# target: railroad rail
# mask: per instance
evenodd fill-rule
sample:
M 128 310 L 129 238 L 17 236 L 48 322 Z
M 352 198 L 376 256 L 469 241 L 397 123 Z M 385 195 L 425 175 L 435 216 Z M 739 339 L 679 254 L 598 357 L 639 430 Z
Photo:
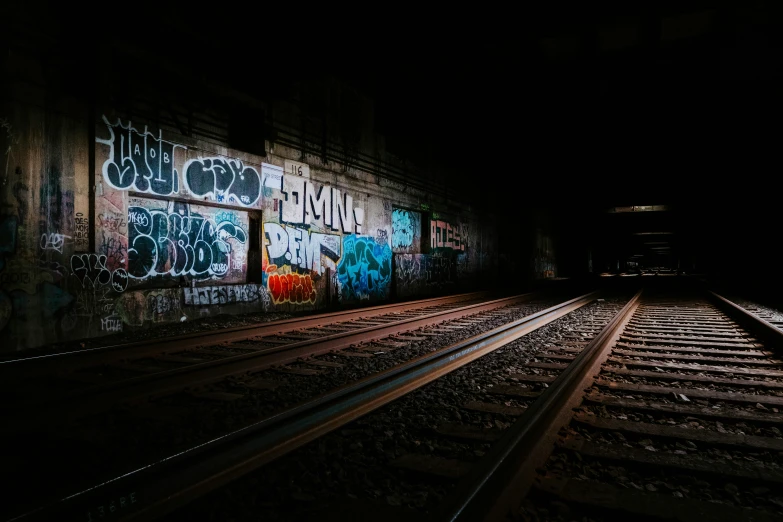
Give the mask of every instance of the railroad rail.
M 166 392 L 238 375 L 252 376 L 255 371 L 264 370 L 303 375 L 317 374 L 312 368 L 340 368 L 343 364 L 323 359 L 325 355 L 343 356 L 363 361 L 381 353 L 402 351 L 402 347 L 433 339 L 438 340 L 444 331 L 456 335 L 463 331 L 480 330 L 493 322 L 505 322 L 515 312 L 519 315 L 519 305 L 532 300 L 535 293 L 467 304 L 445 306 L 421 308 L 415 313 L 400 313 L 390 316 L 386 307 L 385 321 L 363 320 L 359 328 L 348 329 L 315 339 L 297 339 L 284 345 L 274 345 L 263 351 L 262 356 L 242 357 L 228 364 L 211 365 L 207 368 L 194 370 L 192 366 L 167 374 L 165 380 L 160 373 L 153 374 L 154 379 L 143 380 L 129 387 L 127 380 L 120 381 L 122 386 L 101 388 L 101 394 L 96 396 L 95 389 L 81 390 L 58 405 L 36 411 L 33 419 L 20 413 L 17 421 L 8 422 L 4 430 L 23 435 L 41 433 L 58 421 L 99 412 L 102 406 L 108 408 L 137 395 L 143 395 L 148 399 L 153 395 L 165 396 Z M 226 434 L 220 434 L 179 453 L 190 459 L 216 447 L 224 448 L 230 442 L 260 428 L 306 410 L 312 400 L 296 408 L 284 408 L 264 420 Z M 203 393 L 203 400 L 226 400 L 226 396 L 238 397 L 237 393 Z M 168 464 L 170 455 L 156 459 L 155 472 Z M 95 426 L 82 426 L 79 435 L 93 436 Z M 262 381 L 258 388 L 264 390 L 269 380 L 251 378 L 248 384 L 251 389 L 257 380 Z M 349 383 L 344 389 L 364 386 L 376 376 L 364 380 L 365 384 Z M 298 367 L 302 363 L 310 365 L 309 370 Z M 103 422 L 115 422 L 111 417 L 104 417 Z M 19 462 L 20 467 L 30 465 L 29 461 Z M 105 479 L 112 484 L 112 475 Z M 400 335 L 406 332 L 414 332 L 408 336 Z M 407 303 L 409 309 L 417 303 Z M 182 457 L 172 459 L 179 463 Z M 59 520 L 67 520 L 57 514 Z M 134 406 L 132 414 L 138 413 Z M 127 498 L 121 494 L 118 499 Z
M 783 361 L 778 357 L 783 332 L 715 293 L 643 295 L 640 291 L 585 349 L 571 355 L 562 350 L 550 350 L 551 359 L 563 372 L 551 380 L 551 385 L 511 426 L 484 461 L 467 476 L 433 519 L 441 521 L 582 519 L 612 520 L 625 516 L 686 520 L 783 520 L 783 471 L 780 460 L 783 442 L 779 427 L 783 421 Z
M 599 299 L 596 292 L 539 311 L 310 398 L 258 421 L 75 494 L 54 498 L 39 510 L 28 511 L 17 520 L 84 520 L 85 507 L 94 521 L 115 502 L 110 520 L 155 519 L 226 485 L 240 483 L 256 469 L 286 465 L 288 457 L 315 451 L 308 442 L 359 433 L 363 429 L 336 430 L 342 426 L 377 422 L 401 402 L 420 403 L 433 385 L 462 394 L 461 411 L 472 413 L 457 422 L 440 422 L 429 426 L 430 445 L 449 447 L 445 440 L 469 442 L 452 448 L 475 448 L 476 457 L 462 461 L 406 451 L 383 464 L 405 476 L 429 475 L 454 481 L 449 497 L 426 516 L 425 520 L 540 520 L 588 516 L 598 520 L 615 518 L 617 512 L 662 518 L 740 520 L 779 520 L 783 515 L 777 495 L 783 478 L 779 458 L 783 443 L 780 433 L 783 380 L 783 362 L 774 356 L 783 332 L 715 293 L 657 295 L 647 291 L 624 300 Z M 505 384 L 492 377 L 480 400 L 465 401 L 460 385 L 478 362 L 509 367 Z M 528 348 L 511 348 L 533 331 L 575 314 L 575 319 L 557 335 L 527 355 Z M 512 423 L 476 426 L 476 418 L 512 419 Z M 401 516 L 414 521 L 418 513 L 411 511 Z M 204 509 L 197 499 L 193 509 Z
M 2 386 L 10 388 L 9 381 L 15 387 L 29 379 L 44 375 L 55 375 L 68 379 L 93 383 L 88 377 L 74 374 L 79 370 L 108 364 L 131 363 L 148 358 L 163 357 L 156 360 L 161 364 L 167 361 L 164 357 L 206 346 L 252 339 L 259 340 L 265 338 L 274 343 L 291 338 L 284 334 L 295 335 L 302 330 L 325 328 L 338 332 L 354 329 L 359 321 L 377 321 L 390 322 L 404 315 L 415 313 L 425 314 L 431 311 L 445 310 L 466 302 L 488 299 L 490 293 L 482 291 L 348 310 L 318 314 L 238 327 L 224 328 L 214 331 L 197 332 L 162 338 L 108 345 L 98 347 L 0 360 L 0 370 L 4 377 Z M 194 361 L 184 359 L 178 360 L 169 358 L 168 362 L 186 364 Z M 155 368 L 139 369 L 147 374 Z M 130 365 L 127 370 L 133 371 Z
M 249 328 L 235 329 L 198 337 L 186 336 L 172 340 L 154 341 L 152 348 L 142 344 L 139 352 L 154 352 L 156 356 L 147 360 L 147 367 L 136 361 L 113 364 L 109 368 L 134 369 L 134 375 L 105 376 L 106 367 L 101 365 L 82 368 L 77 377 L 72 367 L 64 378 L 74 381 L 80 386 L 68 390 L 46 387 L 38 380 L 29 379 L 32 384 L 41 388 L 29 397 L 18 397 L 0 407 L 10 421 L 7 429 L 23 428 L 30 431 L 55 422 L 101 412 L 121 404 L 130 404 L 219 381 L 233 375 L 281 366 L 339 350 L 350 356 L 366 356 L 381 349 L 396 349 L 433 332 L 421 332 L 411 337 L 403 334 L 499 309 L 533 299 L 537 294 L 530 293 L 498 299 L 486 300 L 464 304 L 461 299 L 446 300 L 441 297 L 434 306 L 430 300 L 407 303 L 407 308 L 397 305 L 380 307 L 366 312 L 360 310 L 307 318 L 300 321 L 284 320 Z M 172 362 L 174 367 L 164 368 L 157 365 L 162 361 Z M 29 411 L 34 407 L 38 422 L 31 421 Z M 163 350 L 176 350 L 184 347 L 189 342 L 190 348 L 172 353 Z M 482 321 L 484 317 L 473 317 L 471 321 Z M 203 353 L 208 359 L 196 358 Z M 124 347 L 123 354 L 131 348 Z

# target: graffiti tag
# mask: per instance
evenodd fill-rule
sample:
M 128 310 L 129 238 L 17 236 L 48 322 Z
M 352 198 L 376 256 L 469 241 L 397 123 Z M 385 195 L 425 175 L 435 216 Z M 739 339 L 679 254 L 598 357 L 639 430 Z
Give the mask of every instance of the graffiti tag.
M 288 302 L 296 304 L 309 303 L 315 303 L 316 299 L 316 295 L 311 276 L 291 273 L 285 274 L 271 273 L 268 278 L 268 285 L 272 300 L 275 304 L 279 304 Z M 272 265 L 266 270 L 270 272 L 277 269 L 276 265 Z
M 199 279 L 223 277 L 227 274 L 231 265 L 230 259 L 233 251 L 233 243 L 246 243 L 247 235 L 244 229 L 230 221 L 225 221 L 217 223 L 195 212 L 191 212 L 189 205 L 182 203 L 173 203 L 171 211 L 150 209 L 139 206 L 129 206 L 128 211 L 129 234 L 128 269 L 131 277 L 143 279 L 151 276 L 167 274 L 174 275 L 187 274 Z
M 414 226 L 411 212 L 401 209 L 395 209 L 392 214 L 392 248 L 406 248 L 411 246 L 414 238 Z
M 240 303 L 251 303 L 263 299 L 264 287 L 254 284 L 247 284 L 245 285 L 233 285 L 191 288 L 184 288 L 184 303 L 188 306 L 199 306 L 229 304 Z
M 208 197 L 219 202 L 235 202 L 245 206 L 250 206 L 257 202 L 261 194 L 261 179 L 259 174 L 253 167 L 245 166 L 241 161 L 215 157 L 192 159 L 186 162 L 184 168 L 184 182 L 189 191 L 197 196 Z
M 321 254 L 336 262 L 340 257 L 340 237 L 336 235 L 317 233 L 295 227 L 281 225 L 271 222 L 264 224 L 264 233 L 268 242 L 267 251 L 269 262 L 278 265 L 290 265 L 300 270 L 311 271 L 322 274 L 324 269 L 321 259 Z
M 337 275 L 341 288 L 341 297 L 345 300 L 380 299 L 386 297 L 392 273 L 391 262 L 392 253 L 388 244 L 378 245 L 373 238 L 350 235 L 343 237 L 343 255 L 337 268 Z
M 120 190 L 133 189 L 137 191 L 162 195 L 168 195 L 178 192 L 178 173 L 174 166 L 174 148 L 185 148 L 184 146 L 164 141 L 161 136 L 156 137 L 146 129 L 140 134 L 130 123 L 123 125 L 120 120 L 113 126 L 104 115 L 104 121 L 110 133 L 110 138 L 106 140 L 96 138 L 96 142 L 110 146 L 109 156 L 102 166 L 103 177 L 112 188 Z
M 95 254 L 78 254 L 71 257 L 70 263 L 72 272 L 80 281 L 83 288 L 88 287 L 88 284 L 94 288 L 105 285 L 111 285 L 111 289 L 117 292 L 124 292 L 128 285 L 128 274 L 126 270 L 122 268 L 111 271 L 106 266 L 106 256 Z

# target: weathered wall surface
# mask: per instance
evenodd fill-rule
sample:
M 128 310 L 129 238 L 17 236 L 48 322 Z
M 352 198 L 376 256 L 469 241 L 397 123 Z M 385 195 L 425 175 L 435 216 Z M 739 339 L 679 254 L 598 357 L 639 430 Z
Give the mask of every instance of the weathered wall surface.
M 382 145 L 364 130 L 368 122 L 340 120 L 336 125 L 344 158 L 338 161 L 283 140 L 265 142 L 265 157 L 233 149 L 216 133 L 211 138 L 181 132 L 182 128 L 139 116 L 129 110 L 59 98 L 44 89 L 10 82 L 0 106 L 0 148 L 3 152 L 0 228 L 0 351 L 14 351 L 169 322 L 183 322 L 214 314 L 268 311 L 303 311 L 446 293 L 482 286 L 496 267 L 493 227 L 453 202 L 373 173 L 351 159 L 365 153 L 376 159 L 383 156 Z M 302 115 L 282 105 L 275 110 L 280 125 L 295 125 Z M 372 111 L 357 101 L 355 115 Z

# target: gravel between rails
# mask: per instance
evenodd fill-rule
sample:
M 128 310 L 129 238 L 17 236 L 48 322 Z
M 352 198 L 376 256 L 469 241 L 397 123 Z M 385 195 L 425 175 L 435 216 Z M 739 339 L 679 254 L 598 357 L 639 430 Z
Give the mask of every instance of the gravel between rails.
M 549 370 L 523 367 L 562 340 L 572 340 L 576 326 L 588 321 L 605 322 L 594 315 L 598 310 L 619 310 L 632 295 L 623 295 L 592 303 L 387 405 L 196 501 L 169 515 L 166 520 L 179 522 L 196 519 L 214 521 L 242 521 L 249 520 L 282 521 L 321 519 L 329 508 L 346 503 L 377 502 L 379 509 L 402 509 L 424 516 L 440 503 L 457 482 L 452 479 L 440 479 L 390 467 L 389 462 L 408 454 L 455 459 L 465 462 L 476 462 L 491 447 L 491 443 L 450 439 L 435 432 L 436 427 L 449 423 L 458 423 L 483 428 L 506 429 L 517 418 L 512 415 L 478 412 L 463 407 L 470 401 L 488 402 L 509 407 L 523 407 L 531 402 L 490 393 L 493 387 L 504 384 L 515 384 L 510 375 L 524 372 L 542 375 L 557 375 Z M 548 384 L 539 383 L 529 386 L 531 391 L 543 389 Z
M 783 396 L 782 390 L 763 385 L 770 382 L 780 385 L 781 380 L 764 377 L 747 379 L 741 374 L 721 373 L 719 377 L 726 380 L 733 378 L 760 382 L 758 386 L 665 379 L 673 371 L 654 368 L 664 377 L 658 381 L 652 371 L 650 377 L 626 376 L 604 372 L 609 367 L 617 367 L 616 363 L 609 362 L 603 366 L 602 381 L 667 387 L 682 390 L 679 398 L 660 395 L 593 387 L 594 401 L 588 397 L 576 411 L 576 419 L 560 430 L 561 441 L 579 446 L 584 440 L 592 449 L 584 455 L 561 446 L 555 449 L 545 467 L 548 476 L 554 478 L 564 477 L 585 483 L 607 485 L 619 491 L 634 490 L 656 496 L 659 503 L 670 497 L 684 503 L 691 501 L 717 504 L 726 512 L 737 511 L 741 520 L 757 519 L 762 512 L 772 518 L 783 517 L 783 490 L 768 478 L 783 475 L 783 452 L 764 446 L 783 439 L 778 418 L 779 408 L 763 404 L 766 398 Z M 536 490 L 525 500 L 519 517 L 526 521 L 606 520 L 613 512 L 560 501 L 556 496 Z M 758 396 L 760 402 L 735 403 L 716 399 L 688 398 L 689 390 L 738 393 Z M 671 411 L 653 410 L 632 406 L 641 400 Z M 611 403 L 601 404 L 603 396 L 626 400 L 623 407 Z M 754 302 L 735 300 L 737 304 L 755 311 L 760 309 Z M 710 373 L 693 371 L 693 376 L 708 377 Z M 763 437 L 768 442 L 752 441 L 751 437 Z M 711 440 L 703 436 L 711 433 L 719 435 Z M 644 359 L 653 362 L 656 355 L 652 354 Z M 748 420 L 736 418 L 737 414 L 744 414 Z M 640 426 L 647 432 L 634 432 Z M 677 371 L 678 376 L 691 373 Z

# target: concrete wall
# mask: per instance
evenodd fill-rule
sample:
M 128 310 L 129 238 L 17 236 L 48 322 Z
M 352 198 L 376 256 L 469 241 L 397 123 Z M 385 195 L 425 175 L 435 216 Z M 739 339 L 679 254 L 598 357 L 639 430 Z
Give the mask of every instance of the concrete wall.
M 230 148 L 220 133 L 220 118 L 216 116 L 215 133 L 183 133 L 183 127 L 147 117 L 138 106 L 118 108 L 105 100 L 88 103 L 51 89 L 36 74 L 36 63 L 17 64 L 12 60 L 6 64 L 7 76 L 0 113 L 0 150 L 4 151 L 0 200 L 0 350 L 7 352 L 171 322 L 182 322 L 222 313 L 320 310 L 332 305 L 350 306 L 467 290 L 489 284 L 497 265 L 492 221 L 474 215 L 466 205 L 365 169 L 355 158 L 367 157 L 380 164 L 398 161 L 383 151 L 383 140 L 372 132 L 372 104 L 353 93 L 341 93 L 339 85 L 326 86 L 341 99 L 355 99 L 355 121 L 332 115 L 336 148 L 345 152 L 342 159 L 312 152 L 305 141 L 296 146 L 281 133 L 264 143 L 265 157 Z M 295 107 L 279 101 L 267 108 L 281 128 L 294 128 L 302 118 Z

